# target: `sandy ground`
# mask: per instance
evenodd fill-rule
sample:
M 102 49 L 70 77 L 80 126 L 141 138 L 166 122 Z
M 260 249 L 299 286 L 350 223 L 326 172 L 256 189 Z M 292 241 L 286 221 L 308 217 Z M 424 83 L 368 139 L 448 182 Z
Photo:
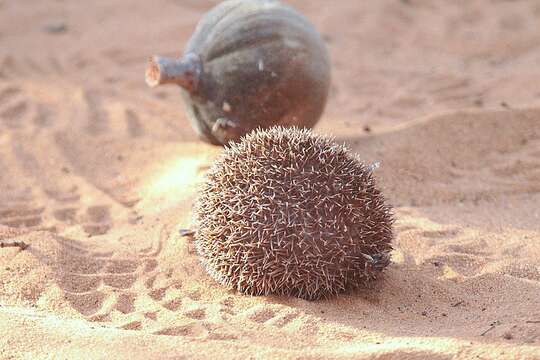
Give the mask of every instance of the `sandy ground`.
M 334 73 L 330 101 L 317 132 L 334 135 L 368 161 L 382 161 L 376 176 L 397 214 L 394 259 L 383 280 L 371 289 L 316 302 L 277 297 L 246 297 L 216 285 L 200 267 L 190 238 L 179 236 L 179 229 L 189 227 L 196 186 L 220 149 L 200 143 L 189 126 L 176 88 L 149 90 L 142 79 L 149 54 L 178 55 L 201 15 L 217 2 L 203 0 L 115 1 L 0 1 L 0 239 L 26 241 L 28 249 L 0 248 L 0 359 L 78 358 L 107 359 L 191 358 L 358 359 L 540 359 L 540 77 L 540 6 L 537 1 L 426 1 L 414 0 L 354 1 L 290 0 L 319 27 L 331 50 Z

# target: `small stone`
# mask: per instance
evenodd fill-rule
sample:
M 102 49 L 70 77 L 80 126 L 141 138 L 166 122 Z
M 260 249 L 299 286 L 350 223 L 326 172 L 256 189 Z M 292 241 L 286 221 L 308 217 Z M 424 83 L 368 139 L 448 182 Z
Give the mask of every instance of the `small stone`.
M 503 335 L 503 338 L 507 340 L 509 340 L 513 339 L 513 335 L 509 332 L 505 332 Z
M 57 23 L 52 23 L 46 24 L 43 28 L 44 31 L 48 33 L 55 34 L 59 34 L 67 32 L 67 24 L 63 22 L 55 22 Z

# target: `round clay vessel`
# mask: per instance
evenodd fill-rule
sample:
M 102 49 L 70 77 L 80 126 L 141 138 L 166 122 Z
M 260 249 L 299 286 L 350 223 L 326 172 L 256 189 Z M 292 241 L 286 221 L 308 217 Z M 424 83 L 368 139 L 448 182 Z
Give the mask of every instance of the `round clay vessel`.
M 238 140 L 244 135 L 257 128 L 266 128 L 276 125 L 288 127 L 312 128 L 320 118 L 326 103 L 330 82 L 330 63 L 327 49 L 318 32 L 304 16 L 291 7 L 275 0 L 229 0 L 217 5 L 202 18 L 185 49 L 184 56 L 180 59 L 171 60 L 158 57 L 153 57 L 147 72 L 147 82 L 152 86 L 168 83 L 175 83 L 181 86 L 188 114 L 192 125 L 202 139 L 213 144 L 222 145 Z

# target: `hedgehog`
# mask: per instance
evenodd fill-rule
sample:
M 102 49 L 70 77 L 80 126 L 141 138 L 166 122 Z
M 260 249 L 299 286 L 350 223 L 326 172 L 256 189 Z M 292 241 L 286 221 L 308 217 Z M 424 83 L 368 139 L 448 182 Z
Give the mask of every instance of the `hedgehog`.
M 365 164 L 344 146 L 335 143 L 332 139 L 312 133 L 309 129 L 276 127 L 252 131 L 238 142 L 229 144 L 208 171 L 197 197 L 194 208 L 194 220 L 196 227 L 194 242 L 202 263 L 211 277 L 219 283 L 249 295 L 278 295 L 293 296 L 308 300 L 327 298 L 348 290 L 364 286 L 376 278 L 390 262 L 390 255 L 394 220 L 391 206 L 387 204 L 381 192 L 376 186 L 372 166 Z

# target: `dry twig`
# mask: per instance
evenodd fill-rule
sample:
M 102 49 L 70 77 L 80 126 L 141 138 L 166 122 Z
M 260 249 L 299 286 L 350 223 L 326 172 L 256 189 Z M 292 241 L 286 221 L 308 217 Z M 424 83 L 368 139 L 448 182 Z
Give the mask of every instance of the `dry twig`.
M 0 241 L 0 248 L 11 247 L 18 247 L 22 250 L 25 250 L 29 245 L 22 241 Z
M 181 229 L 180 228 L 179 233 L 181 237 L 191 236 L 195 234 L 195 230 L 189 229 Z
M 494 329 L 497 325 L 500 325 L 500 321 L 497 320 L 490 324 L 490 327 L 482 333 L 481 332 L 480 336 L 484 336 L 486 334 L 490 331 Z

